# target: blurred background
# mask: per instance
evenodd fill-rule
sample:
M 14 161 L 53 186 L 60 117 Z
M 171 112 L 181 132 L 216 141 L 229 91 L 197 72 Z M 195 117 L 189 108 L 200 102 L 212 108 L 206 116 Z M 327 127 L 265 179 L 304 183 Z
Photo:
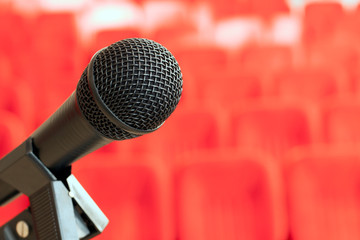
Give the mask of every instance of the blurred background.
M 360 239 L 360 48 L 360 9 L 359 0 L 326 1 L 292 0 L 112 0 L 0 0 L 0 157 L 20 144 L 70 96 L 92 55 L 99 49 L 124 38 L 135 37 L 149 38 L 162 44 L 174 54 L 183 71 L 184 89 L 182 98 L 176 111 L 158 131 L 136 139 L 112 143 L 75 163 L 73 167 L 74 174 L 108 217 L 111 223 L 97 239 L 158 240 L 320 240 L 345 240 Z M 0 209 L 1 226 L 28 206 L 27 198 L 23 197 Z

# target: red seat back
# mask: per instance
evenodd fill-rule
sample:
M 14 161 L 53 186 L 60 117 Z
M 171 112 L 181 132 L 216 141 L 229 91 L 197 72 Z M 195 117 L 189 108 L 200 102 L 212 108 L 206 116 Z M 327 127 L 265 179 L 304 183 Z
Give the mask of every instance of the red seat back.
M 331 240 L 339 239 L 350 240 L 354 240 L 360 238 L 360 232 L 359 228 L 360 220 L 360 209 L 359 205 L 360 195 L 359 189 L 360 179 L 360 155 L 352 148 L 339 150 L 330 145 L 323 148 L 316 148 L 299 152 L 290 159 L 291 164 L 286 172 L 287 177 L 286 179 L 289 204 L 290 222 L 293 239 L 304 240 L 326 239 Z
M 218 159 L 218 161 L 197 163 L 178 169 L 175 179 L 177 234 L 178 239 L 197 240 L 215 240 L 222 239 L 233 240 L 237 239 L 262 240 L 282 239 L 285 235 L 286 229 L 282 224 L 284 219 L 283 211 L 279 201 L 274 202 L 274 198 L 278 198 L 281 193 L 274 184 L 276 181 L 271 174 L 271 170 L 260 162 L 254 161 L 255 157 L 244 157 L 235 162 Z
M 230 128 L 228 131 L 229 135 L 230 145 L 234 147 L 241 148 L 250 149 L 256 152 L 265 152 L 272 155 L 279 161 L 280 161 L 286 152 L 296 147 L 311 144 L 312 134 L 307 114 L 303 109 L 293 106 L 278 105 L 278 106 L 268 106 L 248 107 L 248 108 L 233 114 L 231 121 Z

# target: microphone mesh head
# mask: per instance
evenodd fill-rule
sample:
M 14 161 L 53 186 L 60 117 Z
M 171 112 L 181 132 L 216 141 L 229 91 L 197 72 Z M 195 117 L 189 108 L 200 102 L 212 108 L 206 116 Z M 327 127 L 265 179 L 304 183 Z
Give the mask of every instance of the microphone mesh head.
M 113 114 L 124 123 L 136 129 L 145 131 L 155 129 L 161 125 L 170 115 L 175 109 L 180 99 L 182 91 L 182 76 L 179 65 L 172 54 L 165 48 L 161 45 L 151 40 L 133 38 L 135 39 L 126 39 L 115 43 L 100 51 L 94 59 L 93 68 L 93 79 L 99 95 L 102 101 Z M 100 132 L 107 137 L 116 140 L 121 140 L 136 137 L 136 135 L 129 133 L 118 127 L 108 119 L 96 103 L 92 94 L 89 88 L 87 70 L 85 70 L 81 78 L 77 88 L 77 98 L 80 109 L 88 121 Z

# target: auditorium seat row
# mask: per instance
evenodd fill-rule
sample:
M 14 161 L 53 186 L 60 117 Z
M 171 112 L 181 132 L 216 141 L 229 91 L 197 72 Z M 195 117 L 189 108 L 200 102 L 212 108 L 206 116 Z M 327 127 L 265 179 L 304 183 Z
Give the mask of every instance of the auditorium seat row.
M 175 53 L 182 68 L 184 81 L 184 91 L 182 102 L 185 108 L 205 108 L 220 107 L 230 112 L 250 103 L 263 102 L 273 99 L 280 101 L 307 105 L 312 104 L 317 105 L 327 99 L 334 101 L 349 97 L 359 98 L 359 74 L 354 65 L 349 71 L 341 70 L 329 70 L 325 67 L 292 67 L 289 63 L 292 56 L 275 58 L 273 53 L 269 54 L 267 59 L 262 58 L 256 53 L 249 59 L 226 64 L 227 58 L 218 49 L 212 48 L 212 50 L 192 50 L 184 56 Z M 61 66 L 56 63 L 56 59 L 47 62 L 45 51 L 42 57 L 38 56 L 36 59 L 37 65 L 31 69 L 35 73 L 30 74 L 24 79 L 15 80 L 11 73 L 7 74 L 5 70 L 0 73 L 4 81 L 0 82 L 2 93 L 0 97 L 0 106 L 4 109 L 12 111 L 20 116 L 30 129 L 44 121 L 75 89 L 79 78 L 86 65 L 63 59 L 59 62 L 69 62 Z M 260 66 L 267 66 L 260 70 L 256 70 L 256 58 Z M 273 66 L 268 65 L 273 62 Z
M 178 156 L 204 150 L 224 149 L 231 150 L 247 150 L 260 151 L 273 156 L 276 161 L 283 161 L 284 154 L 296 148 L 321 143 L 325 144 L 348 145 L 355 146 L 360 143 L 360 129 L 358 125 L 360 118 L 360 103 L 352 99 L 342 102 L 325 103 L 322 107 L 287 104 L 280 101 L 242 106 L 236 111 L 230 113 L 220 109 L 184 109 L 180 103 L 179 108 L 159 130 L 142 138 L 124 141 L 120 143 L 113 143 L 98 151 L 103 152 L 118 153 L 128 157 L 133 157 L 137 154 L 153 154 L 161 156 L 171 162 Z M 2 110 L 0 124 L 1 137 L 5 143 L 1 147 L 0 155 L 4 155 L 18 144 L 36 128 L 30 129 L 20 117 L 10 111 Z M 33 117 L 25 111 L 21 113 L 25 116 Z M 170 145 L 164 149 L 164 144 Z
M 114 239 L 119 236 L 129 239 L 215 239 L 254 239 L 258 240 L 285 239 L 305 240 L 312 239 L 338 239 L 351 240 L 360 237 L 358 229 L 359 219 L 359 187 L 360 155 L 351 148 L 339 148 L 327 146 L 303 149 L 289 156 L 289 164 L 282 169 L 267 157 L 259 154 L 223 155 L 221 157 L 209 154 L 206 161 L 184 164 L 168 169 L 134 162 L 124 164 L 119 162 L 117 166 L 98 165 L 99 156 L 95 159 L 87 158 L 88 163 L 80 162 L 75 168 L 75 172 L 80 180 L 112 220 L 108 228 L 98 239 Z M 103 161 L 107 161 L 109 156 L 105 155 Z
M 264 97 L 284 97 L 284 100 L 301 99 L 306 98 L 315 101 L 324 97 L 336 97 L 346 94 L 358 94 L 359 69 L 359 53 L 356 42 L 348 33 L 355 33 L 352 28 L 337 27 L 348 32 L 336 34 L 332 41 L 321 40 L 317 45 L 311 47 L 307 46 L 304 39 L 304 45 L 295 51 L 292 47 L 275 45 L 261 46 L 247 46 L 242 49 L 230 52 L 215 46 L 200 47 L 195 44 L 189 47 L 181 45 L 171 50 L 177 58 L 183 69 L 187 90 L 183 92 L 189 103 L 220 102 L 223 106 L 233 102 Z M 43 118 L 49 115 L 74 89 L 79 77 L 93 53 L 100 48 L 114 41 L 131 36 L 140 37 L 145 35 L 135 29 L 108 30 L 99 33 L 89 50 L 85 50 L 81 41 L 76 27 L 74 14 L 68 13 L 62 13 L 40 14 L 31 24 L 19 14 L 2 13 L 0 17 L 9 24 L 1 24 L 0 39 L 1 84 L 13 86 L 12 82 L 28 82 L 34 93 L 35 103 L 44 105 L 37 114 Z M 314 34 L 325 36 L 321 31 L 334 24 L 328 23 L 327 19 L 336 19 L 337 12 L 344 12 L 340 4 L 321 4 L 309 5 L 305 13 L 311 23 L 308 31 L 304 21 L 304 36 Z M 174 37 L 174 33 L 169 33 L 163 43 L 171 42 Z M 315 24 L 313 18 L 317 19 L 321 23 Z M 323 11 L 327 14 L 322 15 L 316 14 Z M 179 26 L 171 29 L 177 31 Z M 298 56 L 299 51 L 303 52 Z
M 221 156 L 209 154 L 207 161 L 178 165 L 172 168 L 166 168 L 146 163 L 138 163 L 133 158 L 131 163 L 120 162 L 111 166 L 106 163 L 112 157 L 108 154 L 87 157 L 74 166 L 74 173 L 111 221 L 105 232 L 96 239 L 116 239 L 120 237 L 134 240 L 141 239 L 201 239 L 234 239 L 265 240 L 280 239 L 309 240 L 321 238 L 351 240 L 360 238 L 358 227 L 360 217 L 359 212 L 359 190 L 360 152 L 348 147 L 336 147 L 328 145 L 301 149 L 288 157 L 288 164 L 281 168 L 267 157 L 257 153 Z M 14 209 L 18 212 L 28 205 L 26 198 L 22 197 L 6 208 L 0 208 L 1 224 L 14 217 Z M 105 164 L 98 164 L 101 159 Z
M 189 107 L 195 105 L 199 107 L 209 107 L 217 105 L 230 110 L 240 105 L 255 101 L 265 101 L 269 98 L 276 98 L 288 102 L 305 102 L 316 103 L 325 99 L 340 99 L 344 96 L 359 96 L 359 74 L 357 70 L 356 59 L 347 61 L 352 64 L 351 68 L 344 63 L 342 68 L 329 70 L 327 66 L 293 66 L 291 51 L 287 48 L 280 48 L 276 47 L 270 48 L 248 48 L 241 52 L 240 57 L 230 62 L 224 51 L 214 48 L 182 50 L 173 52 L 182 67 L 184 79 L 184 89 L 183 102 Z M 22 101 L 23 95 L 18 93 L 9 98 L 5 96 L 11 92 L 22 92 L 27 91 L 34 96 L 25 97 L 29 104 L 25 103 L 24 108 L 32 112 L 37 112 L 37 125 L 53 112 L 71 93 L 75 89 L 78 80 L 87 63 L 84 59 L 73 57 L 78 53 L 58 54 L 56 49 L 38 51 L 37 56 L 28 61 L 36 63 L 23 78 L 12 73 L 5 73 L 10 70 L 4 66 L 9 65 L 13 68 L 22 67 L 11 63 L 3 56 L 2 67 L 7 70 L 0 73 L 3 80 L 0 84 L 4 93 L 0 105 L 20 105 L 16 102 Z M 28 90 L 19 90 L 20 86 Z M 35 106 L 42 107 L 34 110 Z M 51 60 L 46 53 L 50 53 Z M 263 66 L 260 71 L 258 66 Z

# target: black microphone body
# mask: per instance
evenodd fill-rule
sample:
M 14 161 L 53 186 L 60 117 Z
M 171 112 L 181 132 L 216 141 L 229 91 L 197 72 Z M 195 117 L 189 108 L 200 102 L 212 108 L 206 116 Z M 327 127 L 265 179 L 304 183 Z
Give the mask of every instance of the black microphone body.
M 83 115 L 80 110 L 76 100 L 76 96 L 75 92 L 57 109 L 57 111 L 52 115 L 30 136 L 34 153 L 48 169 L 55 174 L 59 174 L 65 168 L 78 159 L 113 141 L 105 137 L 92 126 Z M 7 203 L 19 194 L 19 191 L 0 180 L 0 206 Z M 14 152 L 18 150 L 15 148 Z
M 35 153 L 44 164 L 47 167 L 53 172 L 57 172 L 61 170 L 83 156 L 111 142 L 112 140 L 105 137 L 92 126 L 83 115 L 77 103 L 75 91 L 53 115 L 38 128 L 31 136 L 34 146 Z
M 72 94 L 31 136 L 35 155 L 55 176 L 81 157 L 115 140 L 123 140 L 133 138 L 153 131 L 159 128 L 175 109 L 180 99 L 182 91 L 182 75 L 179 67 L 175 59 L 169 51 L 159 44 L 147 39 L 124 39 L 101 50 L 94 55 L 81 77 L 76 89 Z M 18 190 L 6 183 L 6 179 L 0 179 L 0 206 L 18 194 Z

